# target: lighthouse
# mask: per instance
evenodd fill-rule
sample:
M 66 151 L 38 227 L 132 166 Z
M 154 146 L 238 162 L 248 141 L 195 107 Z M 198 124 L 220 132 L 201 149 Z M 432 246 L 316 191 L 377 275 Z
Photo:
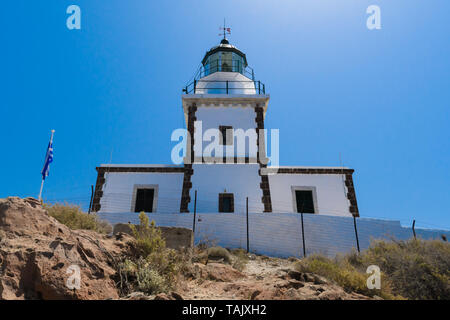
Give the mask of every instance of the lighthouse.
M 247 210 L 253 213 L 298 213 L 343 216 L 359 216 L 353 179 L 354 170 L 346 167 L 335 167 L 283 166 L 266 155 L 266 142 L 269 131 L 265 126 L 265 120 L 268 110 L 270 96 L 264 82 L 257 78 L 253 69 L 249 66 L 246 54 L 231 43 L 225 36 L 219 44 L 206 51 L 199 68 L 192 81 L 182 88 L 181 103 L 187 128 L 186 153 L 182 164 L 155 165 L 147 164 L 103 164 L 96 168 L 98 173 L 92 209 L 101 213 L 144 212 L 181 214 L 195 211 L 201 213 L 241 213 Z M 277 128 L 281 139 L 284 128 Z
M 189 212 L 189 206 L 193 197 L 192 191 L 197 190 L 208 201 L 198 201 L 198 212 L 232 212 L 245 209 L 247 196 L 253 210 L 267 212 L 272 212 L 267 175 L 262 175 L 260 170 L 264 164 L 262 148 L 259 144 L 263 140 L 264 119 L 270 97 L 265 91 L 265 86 L 260 80 L 256 80 L 254 71 L 249 66 L 244 53 L 224 38 L 218 45 L 208 50 L 202 60 L 202 65 L 192 83 L 187 85 L 182 96 L 182 103 L 187 126 L 191 140 L 191 163 L 184 163 L 186 168 L 180 208 L 180 212 Z M 207 143 L 214 138 L 217 142 L 214 148 L 208 148 L 211 144 Z

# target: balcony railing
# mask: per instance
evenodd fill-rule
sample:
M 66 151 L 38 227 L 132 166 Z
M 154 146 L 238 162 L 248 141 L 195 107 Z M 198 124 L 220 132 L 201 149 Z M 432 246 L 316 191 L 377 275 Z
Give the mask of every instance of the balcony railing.
M 197 80 L 216 72 L 237 72 L 242 74 L 248 78 L 254 81 L 255 77 L 254 70 L 248 66 L 244 67 L 241 61 L 237 60 L 225 60 L 221 61 L 217 60 L 213 60 L 204 65 L 200 67 L 194 77 Z
M 238 81 L 230 80 L 226 81 L 206 80 L 194 80 L 184 88 L 183 87 L 183 92 L 187 94 L 260 94 L 265 94 L 265 86 L 262 82 L 249 80 L 247 81 Z

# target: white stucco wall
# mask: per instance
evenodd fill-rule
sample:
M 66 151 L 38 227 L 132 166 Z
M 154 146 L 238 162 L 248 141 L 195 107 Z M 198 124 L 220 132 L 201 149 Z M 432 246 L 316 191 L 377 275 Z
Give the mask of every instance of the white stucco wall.
M 256 121 L 255 123 L 256 114 L 255 109 L 249 105 L 244 107 L 219 106 L 215 107 L 207 106 L 209 107 L 198 107 L 196 114 L 197 121 L 201 121 L 201 124 L 203 135 L 207 129 L 219 129 L 219 126 L 231 126 L 234 130 L 239 129 L 245 131 L 256 128 Z M 245 150 L 244 154 L 239 154 L 239 156 L 256 157 L 257 153 L 256 135 L 256 131 L 254 131 L 255 138 L 253 140 L 250 148 L 250 139 L 246 137 L 245 144 Z M 237 148 L 237 139 L 234 139 L 234 145 L 224 146 L 224 152 L 228 156 L 233 156 L 238 155 Z M 200 142 L 199 135 L 195 135 L 195 150 L 203 150 L 210 142 L 208 141 Z
M 246 208 L 246 197 L 249 197 L 249 211 L 254 212 L 262 212 L 264 208 L 261 201 L 262 193 L 260 186 L 261 178 L 258 173 L 259 165 L 247 164 L 194 164 L 193 167 L 194 172 L 191 178 L 192 186 L 190 193 L 191 201 L 189 205 L 190 212 L 193 212 L 194 202 L 194 191 L 198 190 L 197 207 L 197 212 L 218 212 L 218 205 L 219 193 L 234 193 L 234 204 L 235 212 L 245 212 Z
M 249 213 L 249 252 L 280 257 L 303 257 L 302 229 L 300 215 L 291 213 Z M 354 229 L 354 220 L 350 217 L 343 217 L 323 215 L 304 215 L 305 249 L 307 254 L 320 253 L 332 258 L 339 253 L 348 253 L 351 249 L 356 247 L 356 235 Z M 195 243 L 207 240 L 220 246 L 230 248 L 246 248 L 247 241 L 246 215 L 235 213 L 199 213 L 196 220 Z M 392 238 L 405 240 L 414 237 L 410 227 L 402 227 L 399 221 L 357 218 L 357 226 L 360 249 L 366 250 L 374 239 L 392 240 Z M 150 219 L 155 221 L 157 226 L 173 226 L 193 229 L 193 213 L 175 214 L 148 214 Z M 124 213 L 102 213 L 98 215 L 113 224 L 130 222 L 135 224 L 139 222 L 137 213 L 122 212 Z M 436 230 L 416 229 L 417 237 L 425 239 L 440 239 L 442 234 L 450 238 L 450 230 Z
M 195 93 L 198 94 L 226 94 L 226 81 L 228 81 L 228 93 L 233 94 L 257 94 L 257 88 L 255 88 L 255 82 L 241 74 L 236 72 L 216 72 L 203 78 L 198 80 Z
M 105 173 L 105 183 L 103 186 L 103 195 L 100 201 L 101 207 L 100 212 L 123 212 L 130 211 L 133 207 L 132 201 L 134 188 L 135 185 L 157 185 L 156 213 L 179 213 L 184 173 L 129 173 Z
M 339 174 L 276 174 L 274 175 L 269 175 L 269 181 L 273 212 L 294 212 L 294 200 L 292 190 L 292 186 L 305 187 L 315 187 L 317 198 L 317 209 L 319 214 L 338 216 L 352 216 L 349 210 L 349 202 L 346 195 L 346 189 L 343 176 Z

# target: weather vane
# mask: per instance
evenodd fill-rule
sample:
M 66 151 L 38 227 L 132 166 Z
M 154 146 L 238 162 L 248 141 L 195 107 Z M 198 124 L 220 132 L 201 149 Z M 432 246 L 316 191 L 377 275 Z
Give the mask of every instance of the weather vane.
M 219 36 L 223 36 L 224 39 L 226 39 L 226 35 L 228 34 L 229 36 L 231 33 L 231 28 L 227 27 L 226 28 L 225 20 L 224 18 L 224 23 L 223 27 L 219 27 L 219 30 L 223 31 L 219 34 Z

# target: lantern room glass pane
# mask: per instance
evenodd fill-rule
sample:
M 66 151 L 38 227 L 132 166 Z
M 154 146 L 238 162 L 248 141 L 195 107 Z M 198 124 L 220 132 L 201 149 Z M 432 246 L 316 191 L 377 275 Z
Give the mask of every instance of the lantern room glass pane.
M 235 53 L 233 53 L 233 70 L 234 72 L 238 72 L 242 74 L 243 74 L 243 65 L 244 61 L 242 57 L 239 55 Z
M 209 56 L 205 62 L 204 67 L 204 75 L 206 76 L 219 71 L 224 72 L 238 72 L 244 75 L 244 58 L 237 54 L 233 52 L 220 51 Z
M 232 72 L 232 52 L 222 52 L 221 61 L 221 71 L 226 72 Z

